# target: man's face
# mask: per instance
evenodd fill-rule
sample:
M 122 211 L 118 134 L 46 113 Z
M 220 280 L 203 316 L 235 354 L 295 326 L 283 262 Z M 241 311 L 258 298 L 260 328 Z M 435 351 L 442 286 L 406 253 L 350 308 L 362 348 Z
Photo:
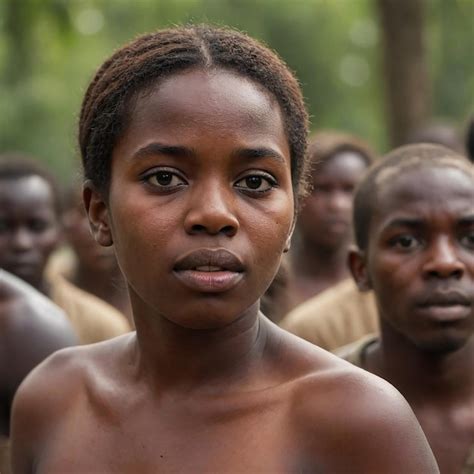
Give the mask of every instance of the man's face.
M 448 352 L 461 348 L 474 333 L 474 174 L 466 170 L 454 166 L 426 167 L 403 172 L 380 184 L 378 188 L 376 209 L 370 225 L 369 241 L 365 261 L 367 283 L 374 289 L 382 322 L 389 330 L 396 331 L 421 349 L 432 352 Z
M 312 182 L 313 190 L 311 195 L 306 200 L 298 218 L 298 229 L 301 236 L 308 245 L 330 249 L 336 249 L 346 245 L 350 240 L 352 234 L 351 229 L 351 217 L 353 201 L 353 194 L 356 186 L 367 167 L 367 162 L 360 154 L 349 151 L 345 151 L 336 154 L 314 172 Z
M 55 248 L 59 239 L 59 226 L 54 204 L 54 198 L 49 183 L 40 176 L 30 176 L 29 177 L 0 180 L 0 267 L 8 271 L 39 289 L 43 286 L 43 275 L 46 264 L 51 253 Z

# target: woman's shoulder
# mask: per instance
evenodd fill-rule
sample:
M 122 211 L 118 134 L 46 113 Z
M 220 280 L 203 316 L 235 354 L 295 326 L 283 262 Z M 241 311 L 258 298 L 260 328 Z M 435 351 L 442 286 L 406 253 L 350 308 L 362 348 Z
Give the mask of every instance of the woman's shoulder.
M 13 411 L 13 423 L 23 420 L 28 424 L 32 423 L 36 427 L 42 426 L 43 421 L 53 422 L 55 418 L 66 412 L 100 380 L 105 381 L 114 377 L 117 370 L 117 360 L 124 351 L 134 333 L 130 333 L 110 340 L 90 345 L 76 346 L 60 350 L 51 355 L 35 368 L 25 379 L 20 386 L 14 398 Z
M 437 472 L 433 457 L 424 435 L 409 405 L 397 390 L 385 380 L 356 367 L 330 353 L 285 332 L 281 336 L 280 349 L 288 373 L 294 372 L 291 394 L 291 417 L 307 456 L 315 455 L 327 459 L 332 471 L 339 472 L 351 466 L 351 472 Z

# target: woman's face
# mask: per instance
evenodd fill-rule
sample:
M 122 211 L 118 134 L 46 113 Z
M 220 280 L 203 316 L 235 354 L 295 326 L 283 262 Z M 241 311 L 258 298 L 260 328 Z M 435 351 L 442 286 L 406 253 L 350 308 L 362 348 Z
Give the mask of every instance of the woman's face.
M 294 205 L 290 169 L 290 153 L 278 102 L 261 88 L 247 79 L 222 70 L 206 71 L 194 70 L 172 76 L 138 97 L 131 107 L 131 115 L 127 128 L 114 148 L 109 196 L 106 204 L 100 204 L 97 197 L 89 209 L 90 216 L 103 223 L 98 239 L 105 243 L 111 237 L 120 266 L 128 281 L 135 313 L 161 316 L 181 326 L 191 328 L 218 328 L 231 324 L 247 310 L 256 311 L 256 303 L 270 283 L 279 266 L 281 255 L 292 230 Z

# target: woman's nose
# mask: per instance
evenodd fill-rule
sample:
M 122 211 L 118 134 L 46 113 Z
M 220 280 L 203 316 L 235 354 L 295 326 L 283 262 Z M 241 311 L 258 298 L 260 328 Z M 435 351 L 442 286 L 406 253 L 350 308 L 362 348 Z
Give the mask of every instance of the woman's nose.
M 236 234 L 239 227 L 239 221 L 235 212 L 235 201 L 236 197 L 233 190 L 228 184 L 212 181 L 194 189 L 190 196 L 189 208 L 186 215 L 184 224 L 186 232 L 190 234 L 205 233 L 212 235 L 223 234 L 230 237 Z

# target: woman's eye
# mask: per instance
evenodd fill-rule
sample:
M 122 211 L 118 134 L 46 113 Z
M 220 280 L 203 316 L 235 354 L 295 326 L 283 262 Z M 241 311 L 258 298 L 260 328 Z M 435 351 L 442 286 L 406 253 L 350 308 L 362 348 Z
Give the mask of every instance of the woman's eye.
M 187 184 L 185 180 L 173 172 L 164 170 L 165 171 L 157 171 L 152 174 L 148 175 L 145 179 L 148 183 L 155 187 L 162 188 L 173 188 L 185 185 Z
M 241 179 L 235 183 L 235 186 L 243 191 L 252 192 L 264 193 L 270 191 L 274 186 L 275 188 L 276 182 L 271 178 L 266 176 L 256 175 L 250 175 Z

